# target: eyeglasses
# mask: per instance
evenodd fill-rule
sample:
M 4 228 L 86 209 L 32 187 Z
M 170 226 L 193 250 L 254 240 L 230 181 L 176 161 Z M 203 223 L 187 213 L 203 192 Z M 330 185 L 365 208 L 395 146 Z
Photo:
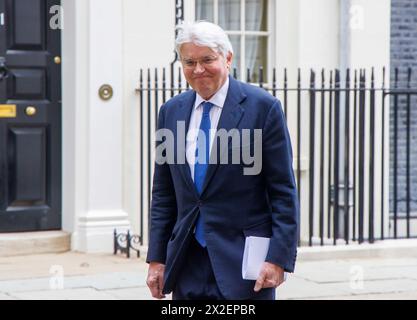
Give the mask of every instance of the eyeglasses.
M 207 67 L 213 64 L 218 58 L 218 56 L 207 56 L 200 59 L 195 60 L 191 59 L 182 59 L 183 66 L 190 69 L 196 67 L 197 63 L 204 67 Z

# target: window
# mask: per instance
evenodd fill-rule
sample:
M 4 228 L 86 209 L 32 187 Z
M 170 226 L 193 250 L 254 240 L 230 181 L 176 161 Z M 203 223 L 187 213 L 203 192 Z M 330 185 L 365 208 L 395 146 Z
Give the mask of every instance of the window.
M 270 34 L 268 27 L 268 0 L 195 0 L 195 20 L 206 20 L 220 25 L 226 32 L 229 36 L 234 50 L 233 68 L 236 68 L 237 73 L 237 77 L 243 80 L 247 80 L 247 70 L 249 70 L 249 76 L 250 82 L 259 82 L 259 66 L 264 68 L 263 76 L 264 82 L 267 78 L 268 56 L 268 45 Z

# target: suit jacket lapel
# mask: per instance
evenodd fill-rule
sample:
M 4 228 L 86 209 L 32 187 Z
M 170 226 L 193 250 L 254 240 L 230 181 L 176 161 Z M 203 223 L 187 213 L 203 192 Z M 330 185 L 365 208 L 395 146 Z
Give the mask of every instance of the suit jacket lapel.
M 218 125 L 217 130 L 222 129 L 229 131 L 232 129 L 237 127 L 244 113 L 244 109 L 239 104 L 247 97 L 242 91 L 238 82 L 233 77 L 229 76 L 229 87 L 227 95 L 219 121 Z M 210 158 L 210 163 L 207 170 L 202 190 L 203 194 L 218 167 L 221 155 L 225 151 L 227 151 L 228 145 L 225 146 L 218 146 L 217 152 L 216 159 Z M 210 154 L 214 156 L 213 152 Z
M 196 195 L 198 197 L 197 191 L 193 182 L 188 162 L 186 156 L 186 138 L 191 116 L 192 109 L 195 101 L 196 95 L 195 91 L 190 91 L 182 97 L 184 98 L 180 101 L 180 105 L 178 109 L 177 121 L 185 121 L 185 134 L 184 141 L 181 141 L 181 148 L 178 149 L 176 145 L 175 152 L 177 153 L 177 150 L 181 153 L 182 158 L 180 162 L 177 161 L 180 171 L 185 181 L 188 186 Z M 175 158 L 178 159 L 179 155 L 177 154 Z M 178 137 L 176 133 L 173 137 Z M 179 141 L 176 142 L 178 145 Z M 174 130 L 176 131 L 176 127 Z M 182 146 L 184 149 L 182 150 Z

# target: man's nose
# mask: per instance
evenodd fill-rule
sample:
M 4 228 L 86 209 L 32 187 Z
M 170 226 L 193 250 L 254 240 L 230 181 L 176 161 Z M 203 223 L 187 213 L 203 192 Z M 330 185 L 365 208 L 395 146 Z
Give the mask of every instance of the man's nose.
M 200 62 L 196 62 L 196 65 L 194 69 L 194 73 L 199 73 L 197 74 L 204 72 L 204 70 L 205 70 L 203 66 Z

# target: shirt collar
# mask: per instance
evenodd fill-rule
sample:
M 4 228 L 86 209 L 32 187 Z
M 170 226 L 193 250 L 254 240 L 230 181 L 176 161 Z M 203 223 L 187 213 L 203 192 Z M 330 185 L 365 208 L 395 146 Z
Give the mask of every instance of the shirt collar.
M 227 95 L 229 84 L 229 77 L 227 77 L 225 82 L 222 86 L 207 102 L 211 102 L 214 106 L 220 107 L 218 108 L 223 108 Z M 197 92 L 196 94 L 196 98 L 194 106 L 195 109 L 200 106 L 202 102 L 207 101 L 201 97 Z

